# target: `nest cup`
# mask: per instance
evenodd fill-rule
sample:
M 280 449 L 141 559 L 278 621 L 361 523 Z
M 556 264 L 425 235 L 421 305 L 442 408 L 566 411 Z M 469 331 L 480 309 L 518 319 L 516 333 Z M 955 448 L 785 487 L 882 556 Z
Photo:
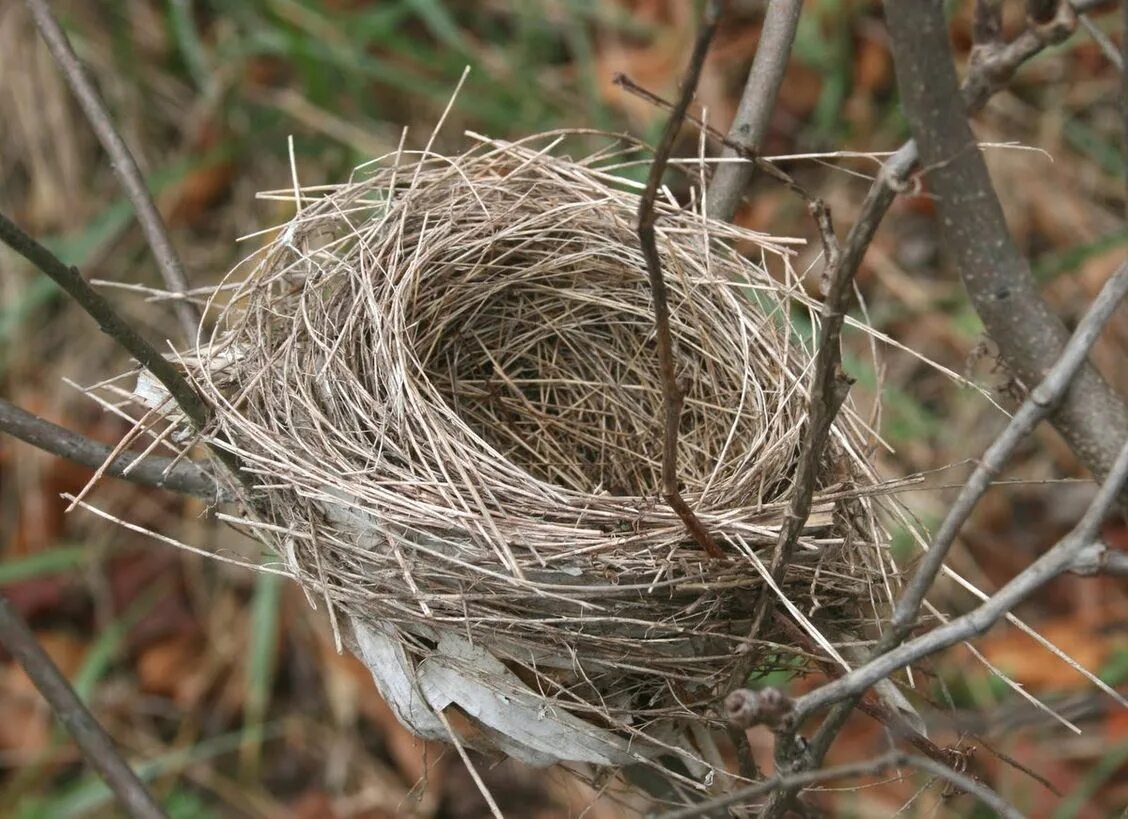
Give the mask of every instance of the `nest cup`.
M 798 458 L 812 353 L 793 328 L 796 313 L 812 306 L 789 272 L 787 245 L 764 235 L 713 221 L 660 196 L 657 243 L 667 282 L 679 378 L 685 388 L 678 467 L 684 495 L 730 559 L 709 559 L 658 494 L 664 409 L 651 294 L 635 230 L 642 146 L 616 137 L 578 161 L 565 156 L 562 144 L 592 141 L 593 135 L 548 134 L 511 144 L 480 138 L 461 156 L 401 151 L 361 167 L 345 185 L 299 192 L 299 213 L 268 246 L 214 294 L 215 330 L 189 356 L 191 377 L 215 411 L 214 441 L 237 451 L 262 487 L 242 494 L 250 530 L 272 544 L 315 605 L 323 603 L 404 724 L 421 735 L 498 748 L 525 761 L 621 764 L 676 753 L 694 779 L 722 766 L 703 729 L 720 721 L 717 702 L 748 674 L 804 667 L 813 644 L 832 654 L 836 640 L 857 639 L 875 618 L 886 568 L 885 539 L 877 521 L 880 489 L 861 454 L 865 428 L 849 408 L 836 422 L 822 464 L 813 513 L 781 585 L 764 583 Z M 758 635 L 750 632 L 760 593 L 776 596 L 776 609 L 808 636 L 804 648 L 771 617 Z M 781 263 L 782 281 L 732 248 L 737 242 Z M 454 734 L 452 708 L 468 717 Z

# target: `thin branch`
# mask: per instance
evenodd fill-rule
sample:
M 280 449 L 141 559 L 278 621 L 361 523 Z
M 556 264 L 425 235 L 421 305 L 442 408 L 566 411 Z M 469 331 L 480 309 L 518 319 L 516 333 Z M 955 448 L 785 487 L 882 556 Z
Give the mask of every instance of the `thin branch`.
M 75 268 L 66 266 L 48 250 L 25 233 L 5 216 L 0 213 L 0 239 L 54 281 L 97 322 L 101 330 L 119 344 L 160 381 L 195 428 L 200 432 L 207 427 L 211 419 L 210 410 L 176 367 L 165 358 L 119 315 L 105 298 L 91 287 Z M 231 472 L 235 477 L 246 485 L 252 485 L 249 475 L 240 469 L 238 458 L 233 454 L 213 444 L 209 444 L 211 451 Z
M 792 177 L 772 162 L 759 156 L 739 143 L 732 140 L 724 134 L 698 117 L 686 112 L 683 120 L 696 126 L 732 154 L 749 162 L 757 169 L 785 185 L 809 204 L 814 201 L 813 197 Z M 623 72 L 617 72 L 612 81 L 628 92 L 664 110 L 674 112 L 675 105 L 637 83 Z M 734 163 L 719 163 L 721 167 Z
M 997 43 L 974 48 L 971 54 L 970 69 L 960 89 L 969 116 L 983 107 L 991 95 L 1007 86 L 1020 66 L 1049 46 L 1063 42 L 1073 34 L 1077 25 L 1076 4 L 1062 3 L 1057 8 L 1056 15 L 1043 24 L 1033 23 L 1009 43 Z
M 171 242 L 163 219 L 154 204 L 143 177 L 129 149 L 118 132 L 106 107 L 63 30 L 55 18 L 46 0 L 26 0 L 27 5 L 45 42 L 103 147 L 110 157 L 113 169 L 135 209 L 139 223 L 157 262 L 162 278 L 170 291 L 182 296 L 188 289 L 184 268 Z M 173 306 L 186 339 L 194 339 L 199 323 L 199 317 L 194 304 L 185 299 L 177 299 Z
M 981 109 L 993 93 L 1003 88 L 1021 64 L 1049 45 L 1062 41 L 1070 35 L 1069 9 L 1064 9 L 1056 23 L 1029 29 L 1009 44 L 997 44 L 992 48 L 980 48 L 961 89 L 962 98 L 969 116 Z M 916 141 L 910 140 L 885 162 L 868 193 L 859 217 L 850 231 L 842 250 L 842 264 L 848 268 L 859 265 L 882 219 L 898 193 L 903 190 L 919 159 Z M 795 764 L 801 769 L 818 768 L 833 740 L 860 699 L 860 695 L 844 697 L 824 720 L 809 745 L 802 748 L 793 726 L 777 733 L 777 750 L 784 756 L 802 754 Z M 781 816 L 796 791 L 785 789 L 776 794 L 764 815 L 764 819 Z M 985 39 L 990 31 L 989 25 L 979 35 Z M 1080 12 L 1082 4 L 1075 1 L 1073 5 Z
M 1126 437 L 1105 481 L 1081 520 L 1069 534 L 975 609 L 870 661 L 839 678 L 794 700 L 793 709 L 783 721 L 793 727 L 817 710 L 845 698 L 859 695 L 875 683 L 902 668 L 944 649 L 983 634 L 1039 588 L 1062 573 L 1071 571 L 1075 563 L 1094 542 L 1104 518 L 1115 504 L 1128 476 L 1128 437 Z
M 759 152 L 777 101 L 795 36 L 802 0 L 774 0 L 768 4 L 753 63 L 727 140 L 743 148 L 740 152 L 728 147 L 722 155 L 728 157 L 755 155 Z M 731 221 L 753 174 L 755 165 L 742 163 L 725 163 L 716 170 L 707 192 L 707 212 L 710 217 L 725 221 Z
M 38 643 L 33 633 L 13 609 L 6 598 L 0 593 L 0 641 L 24 670 L 69 733 L 89 763 L 105 781 L 129 815 L 141 819 L 163 819 L 166 815 L 150 794 L 141 780 L 123 759 L 112 741 L 79 698 L 69 683 L 49 656 Z
M 897 603 L 889 628 L 876 651 L 891 648 L 905 638 L 913 627 L 925 597 L 942 568 L 951 546 L 980 499 L 1000 473 L 1021 442 L 1059 405 L 1108 321 L 1128 292 L 1128 263 L 1123 263 L 1106 283 L 1073 334 L 1059 358 L 1042 381 L 1029 395 L 1004 429 L 987 450 L 946 515 L 929 548 Z
M 204 469 L 193 462 L 150 455 L 138 461 L 138 454 L 126 452 L 114 459 L 107 468 L 107 474 L 145 486 L 164 489 L 216 501 L 231 500 L 230 494 Z M 112 452 L 112 447 L 93 440 L 30 413 L 0 398 L 0 430 L 42 450 L 94 469 L 101 468 Z
M 1078 22 L 1092 38 L 1106 58 L 1110 61 L 1117 70 L 1123 72 L 1124 68 L 1124 58 L 1119 48 L 1100 27 L 1095 24 L 1088 15 L 1078 15 Z M 1121 88 L 1123 89 L 1123 78 L 1122 76 Z
M 816 355 L 812 372 L 806 424 L 785 519 L 778 536 L 770 568 L 773 583 L 765 587 L 760 597 L 751 633 L 758 634 L 775 598 L 769 587 L 779 586 L 808 518 L 832 424 L 843 404 L 853 381 L 843 371 L 841 365 L 841 331 L 848 308 L 856 266 L 846 266 L 835 235 L 829 212 L 820 200 L 810 207 L 822 240 L 827 267 L 826 281 L 827 291 L 822 307 Z
M 1078 369 L 1085 363 L 1089 351 L 1118 305 L 1128 292 L 1128 262 L 1120 267 L 1105 285 L 1080 323 L 1061 356 L 1041 383 L 1031 393 L 1004 430 L 989 448 L 948 513 L 916 571 L 898 601 L 889 627 L 871 654 L 871 660 L 884 654 L 902 642 L 912 629 L 924 598 L 941 569 L 951 545 L 979 499 L 999 473 L 1017 446 L 1060 403 Z M 822 723 L 804 752 L 805 758 L 812 767 L 820 765 L 834 739 L 859 701 L 861 695 L 855 695 L 838 702 Z M 1069 570 L 1080 574 L 1102 572 L 1116 574 L 1118 561 L 1089 551 L 1085 560 Z M 776 740 L 784 754 L 793 752 L 794 740 L 785 729 Z M 785 790 L 778 799 L 783 800 L 788 796 Z
M 885 5 L 902 102 L 925 164 L 939 169 L 928 177 L 929 190 L 934 193 L 945 240 L 975 308 L 1011 371 L 1028 387 L 1037 384 L 1058 359 L 1069 337 L 1063 322 L 1042 299 L 1027 262 L 1015 247 L 981 153 L 965 117 L 966 107 L 960 96 L 943 9 L 931 0 L 899 0 Z M 1101 479 L 1108 474 L 1114 455 L 1108 444 L 1128 436 L 1128 408 L 1091 365 L 1084 364 L 1059 409 L 1052 415 L 1053 423 L 1085 465 Z M 994 63 L 982 61 L 976 66 L 981 69 Z
M 688 819 L 717 814 L 722 810 L 740 804 L 747 805 L 752 799 L 784 789 L 798 790 L 833 780 L 882 775 L 889 771 L 905 767 L 915 768 L 945 781 L 962 791 L 974 796 L 1005 819 L 1023 819 L 1022 814 L 994 791 L 982 783 L 935 760 L 898 751 L 894 751 L 866 762 L 852 763 L 814 771 L 775 775 L 763 781 L 693 806 L 663 814 L 659 819 Z
M 699 545 L 713 558 L 724 558 L 723 552 L 681 495 L 677 477 L 678 432 L 684 392 L 677 378 L 669 320 L 668 298 L 657 247 L 655 229 L 655 201 L 673 145 L 693 97 L 705 58 L 725 5 L 721 0 L 711 0 L 707 5 L 681 89 L 681 95 L 667 122 L 653 159 L 646 188 L 639 204 L 637 230 L 649 277 L 655 313 L 656 340 L 663 385 L 665 419 L 663 441 L 662 474 L 662 489 L 665 499 L 678 515 Z

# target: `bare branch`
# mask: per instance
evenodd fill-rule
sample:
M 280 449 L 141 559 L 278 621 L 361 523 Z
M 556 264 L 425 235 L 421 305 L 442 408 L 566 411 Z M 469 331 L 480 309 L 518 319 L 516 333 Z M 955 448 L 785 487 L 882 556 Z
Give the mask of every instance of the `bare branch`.
M 904 767 L 916 768 L 945 781 L 962 791 L 973 795 L 1005 819 L 1023 819 L 1022 814 L 986 785 L 941 763 L 925 757 L 894 751 L 869 761 L 842 765 L 816 771 L 775 775 L 763 781 L 693 806 L 663 814 L 659 819 L 690 819 L 710 815 L 735 805 L 748 803 L 755 798 L 784 789 L 798 790 L 833 780 L 882 775 L 888 771 Z
M 968 116 L 976 114 L 994 93 L 1001 89 L 1020 66 L 1048 46 L 1064 40 L 1069 32 L 1062 27 L 1036 32 L 1025 32 L 1010 44 L 999 46 L 994 53 L 989 55 L 984 51 L 979 61 L 972 65 L 961 89 Z M 910 175 L 917 166 L 919 155 L 916 142 L 910 139 L 885 162 L 867 194 L 861 213 L 846 241 L 844 251 L 846 265 L 859 265 L 882 219 L 898 193 L 906 186 Z M 1085 3 L 1075 0 L 1071 5 L 1079 11 L 1096 6 L 1105 1 Z
M 669 118 L 653 159 L 646 188 L 639 204 L 637 230 L 649 277 L 654 305 L 657 348 L 663 383 L 665 418 L 663 441 L 662 473 L 663 495 L 701 547 L 713 558 L 723 558 L 724 554 L 681 495 L 677 477 L 678 431 L 684 392 L 677 379 L 669 320 L 668 298 L 656 242 L 655 225 L 656 220 L 655 201 L 673 145 L 693 97 L 704 61 L 724 7 L 724 2 L 712 0 L 707 5 L 681 89 L 681 94 Z
M 879 680 L 925 657 L 986 632 L 1037 589 L 1064 572 L 1069 571 L 1096 539 L 1100 527 L 1109 510 L 1114 506 L 1128 476 L 1128 437 L 1126 437 L 1104 483 L 1079 523 L 1069 534 L 975 609 L 870 661 L 839 678 L 795 700 L 791 711 L 783 720 L 792 728 L 816 710 L 845 698 L 859 695 Z
M 774 0 L 768 4 L 754 60 L 727 140 L 740 146 L 744 151 L 727 148 L 722 156 L 729 157 L 756 155 L 759 151 L 777 101 L 795 36 L 802 0 Z M 724 163 L 716 169 L 707 193 L 707 212 L 710 217 L 725 221 L 731 220 L 751 179 L 755 165 L 748 163 Z
M 1072 35 L 1077 26 L 1077 14 L 1072 4 L 1062 3 L 1057 8 L 1056 14 L 1044 23 L 1032 23 L 1011 42 L 981 46 L 973 49 L 971 56 L 971 68 L 961 88 L 961 93 L 969 115 L 979 110 L 991 95 L 1005 87 L 1009 83 L 1020 66 L 1048 46 L 1062 42 Z
M 777 181 L 782 183 L 809 204 L 815 199 L 789 175 L 772 162 L 757 155 L 740 144 L 731 140 L 724 134 L 698 117 L 686 112 L 684 120 L 698 127 L 719 144 L 729 151 L 753 164 L 757 170 L 761 170 Z M 664 110 L 673 112 L 675 105 L 637 83 L 624 73 L 617 71 L 612 82 L 629 92 Z
M 871 659 L 881 656 L 902 642 L 911 631 L 924 598 L 942 567 L 949 549 L 973 508 L 1018 445 L 1040 421 L 1044 419 L 1060 401 L 1105 325 L 1128 290 L 1128 264 L 1124 264 L 1106 284 L 1077 329 L 1059 360 L 1015 414 L 1008 426 L 992 445 L 950 509 L 929 549 L 897 603 L 890 626 L 871 654 Z M 860 692 L 839 701 L 820 726 L 805 754 L 813 766 L 820 765 L 834 738 L 860 700 Z M 1078 573 L 1095 572 L 1098 566 L 1106 572 L 1109 561 L 1087 549 L 1085 553 L 1089 560 L 1070 569 Z M 792 740 L 785 734 L 779 740 L 785 745 Z
M 1004 87 L 1020 65 L 1047 46 L 1065 39 L 1070 34 L 1069 9 L 1065 9 L 1057 23 L 1030 29 L 1008 44 L 996 44 L 993 49 L 980 49 L 961 89 L 967 115 L 975 114 L 994 93 Z M 903 190 L 919 159 L 916 142 L 910 140 L 885 162 L 868 193 L 860 214 L 843 245 L 841 265 L 853 270 L 859 265 L 882 219 L 898 193 Z M 803 748 L 802 757 L 794 760 L 799 769 L 809 770 L 820 765 L 833 740 L 860 699 L 860 694 L 843 698 L 825 719 L 809 745 Z M 777 758 L 795 756 L 803 744 L 798 740 L 793 727 L 777 734 Z M 775 794 L 763 819 L 781 816 L 796 790 L 785 788 Z M 1099 4 L 1074 1 L 1071 5 L 1080 11 Z M 989 26 L 981 30 L 980 39 L 987 38 L 991 30 Z
M 925 555 L 897 603 L 889 629 L 876 650 L 889 649 L 900 642 L 912 629 L 925 596 L 942 568 L 951 546 L 979 500 L 998 476 L 1014 451 L 1032 430 L 1058 406 L 1104 327 L 1128 292 L 1128 263 L 1124 263 L 1108 280 L 1080 323 L 1057 361 L 1040 384 L 1032 391 L 1003 431 L 989 447 L 948 512 Z
M 771 608 L 774 597 L 770 587 L 779 585 L 808 518 L 819 472 L 832 424 L 843 404 L 853 381 L 843 371 L 841 365 L 841 331 L 848 308 L 856 266 L 850 267 L 843 264 L 845 257 L 841 254 L 828 211 L 822 201 L 815 201 L 810 208 L 822 238 L 827 268 L 826 278 L 827 290 L 822 307 L 816 355 L 812 372 L 806 425 L 784 522 L 778 535 L 770 570 L 774 582 L 765 586 L 758 603 L 752 633 L 758 633 Z
M 91 287 L 75 268 L 68 267 L 49 251 L 25 233 L 5 216 L 0 213 L 0 239 L 54 281 L 97 322 L 101 330 L 117 342 L 160 381 L 196 429 L 203 430 L 210 423 L 210 411 L 182 374 L 119 315 L 105 298 Z M 250 485 L 249 474 L 240 469 L 238 459 L 234 454 L 212 444 L 210 450 L 241 482 Z
M 898 602 L 889 628 L 870 656 L 874 659 L 896 647 L 911 631 L 924 597 L 941 569 L 949 548 L 974 506 L 1021 441 L 1058 404 L 1103 328 L 1128 291 L 1128 262 L 1108 281 L 1079 325 L 1059 360 L 1015 414 L 1008 426 L 992 445 L 950 509 L 928 551 Z M 860 693 L 840 701 L 822 723 L 804 753 L 810 765 L 815 768 L 821 763 L 831 743 L 860 699 Z M 1069 570 L 1082 574 L 1098 572 L 1116 573 L 1119 563 L 1114 557 L 1093 553 L 1090 548 L 1085 554 L 1085 560 Z M 785 730 L 776 740 L 785 754 L 793 739 Z M 775 801 L 784 800 L 790 795 L 784 789 Z
M 183 295 L 188 289 L 183 266 L 171 242 L 164 222 L 151 197 L 142 175 L 129 149 L 113 124 L 112 118 L 64 32 L 52 13 L 46 0 L 25 0 L 44 40 L 102 145 L 111 159 L 112 167 L 134 207 L 139 222 L 166 285 L 172 292 Z M 186 339 L 194 339 L 199 323 L 199 316 L 193 304 L 184 298 L 174 301 L 174 308 Z
M 136 454 L 126 452 L 114 459 L 107 468 L 107 474 L 143 485 L 200 497 L 213 501 L 230 500 L 230 495 L 208 472 L 193 462 L 150 455 L 139 461 Z M 0 398 L 0 430 L 40 449 L 94 469 L 100 468 L 112 452 L 112 448 L 34 415 Z
M 930 190 L 936 195 L 941 224 L 948 246 L 976 310 L 1012 372 L 1027 386 L 1037 384 L 1060 356 L 1069 336 L 1065 327 L 1041 297 L 1027 263 L 1015 247 L 985 165 L 965 117 L 966 105 L 961 101 L 942 7 L 927 0 L 901 0 L 885 4 L 903 105 L 917 141 L 923 162 L 939 170 L 929 176 Z M 1128 408 L 1088 363 L 1081 368 L 1062 405 L 1052 416 L 1054 425 L 1086 465 L 1099 477 L 1108 476 L 1114 456 L 1109 444 L 1128 437 Z
M 1106 58 L 1120 71 L 1124 71 L 1124 59 L 1118 47 L 1099 26 L 1094 23 L 1089 15 L 1078 15 L 1078 21 L 1098 46 Z M 1123 88 L 1123 77 L 1122 79 L 1122 90 Z
M 134 772 L 122 758 L 112 740 L 81 701 L 69 683 L 4 596 L 0 594 L 0 641 L 24 670 L 67 730 L 89 763 L 105 781 L 129 815 L 141 819 L 163 819 L 166 815 Z

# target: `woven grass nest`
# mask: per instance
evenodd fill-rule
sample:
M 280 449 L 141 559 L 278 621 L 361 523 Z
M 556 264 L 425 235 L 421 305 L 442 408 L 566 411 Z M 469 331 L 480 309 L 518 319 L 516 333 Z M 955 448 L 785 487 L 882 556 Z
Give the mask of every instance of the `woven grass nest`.
M 688 389 L 681 422 L 679 473 L 685 496 L 730 559 L 709 559 L 658 493 L 663 403 L 650 290 L 635 230 L 639 188 L 625 177 L 645 163 L 644 146 L 616 136 L 578 161 L 565 148 L 597 137 L 556 132 L 509 144 L 473 136 L 472 148 L 457 156 L 402 150 L 359 168 L 347 184 L 299 192 L 299 215 L 213 294 L 214 330 L 181 359 L 216 415 L 212 440 L 238 452 L 261 486 L 241 493 L 248 527 L 271 544 L 315 605 L 326 605 L 346 644 L 365 661 L 398 718 L 419 735 L 497 749 L 527 762 L 617 765 L 680 755 L 689 778 L 703 783 L 724 766 L 708 732 L 723 721 L 718 703 L 743 674 L 807 667 L 810 647 L 860 639 L 879 614 L 889 583 L 885 536 L 878 522 L 883 492 L 862 456 L 866 428 L 850 408 L 839 417 L 826 450 L 813 514 L 777 595 L 776 609 L 811 637 L 805 650 L 772 619 L 755 635 L 751 623 L 791 486 L 804 422 L 811 351 L 793 328 L 794 313 L 812 306 L 791 274 L 779 280 L 732 248 L 737 241 L 787 265 L 788 247 L 764 235 L 708 220 L 664 194 L 659 205 L 658 244 L 667 282 L 679 373 Z

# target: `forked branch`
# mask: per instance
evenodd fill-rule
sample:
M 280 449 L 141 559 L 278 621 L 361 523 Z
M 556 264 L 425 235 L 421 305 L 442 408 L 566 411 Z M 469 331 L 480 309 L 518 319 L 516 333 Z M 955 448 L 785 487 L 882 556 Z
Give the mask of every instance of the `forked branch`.
M 202 431 L 209 425 L 211 418 L 210 410 L 176 367 L 161 354 L 116 312 L 113 306 L 84 279 L 75 268 L 66 266 L 46 248 L 25 233 L 5 216 L 0 213 L 0 241 L 6 244 L 55 282 L 99 325 L 100 329 L 122 347 L 159 380 L 196 430 Z M 250 477 L 240 468 L 238 458 L 232 453 L 213 444 L 209 446 L 217 459 L 226 466 L 237 479 L 249 485 Z
M 1028 389 L 1039 383 L 1061 354 L 1069 336 L 1064 324 L 1041 297 L 1027 262 L 1015 246 L 980 151 L 966 119 L 967 104 L 961 99 L 943 8 L 930 0 L 896 0 L 885 5 L 902 102 L 925 166 L 937 169 L 928 175 L 929 191 L 934 194 L 945 241 L 975 308 L 1009 368 Z M 1115 455 L 1114 445 L 1128 436 L 1128 408 L 1090 364 L 1083 364 L 1064 401 L 1052 416 L 1053 423 L 1082 461 L 1101 479 L 1108 475 Z M 1013 73 L 997 71 L 997 61 L 985 56 L 975 64 L 988 87 Z M 1018 41 L 1045 31 L 1035 23 Z M 1068 22 L 1045 24 L 1055 30 L 1069 31 Z M 1073 11 L 1065 4 L 1066 14 L 1072 19 Z

